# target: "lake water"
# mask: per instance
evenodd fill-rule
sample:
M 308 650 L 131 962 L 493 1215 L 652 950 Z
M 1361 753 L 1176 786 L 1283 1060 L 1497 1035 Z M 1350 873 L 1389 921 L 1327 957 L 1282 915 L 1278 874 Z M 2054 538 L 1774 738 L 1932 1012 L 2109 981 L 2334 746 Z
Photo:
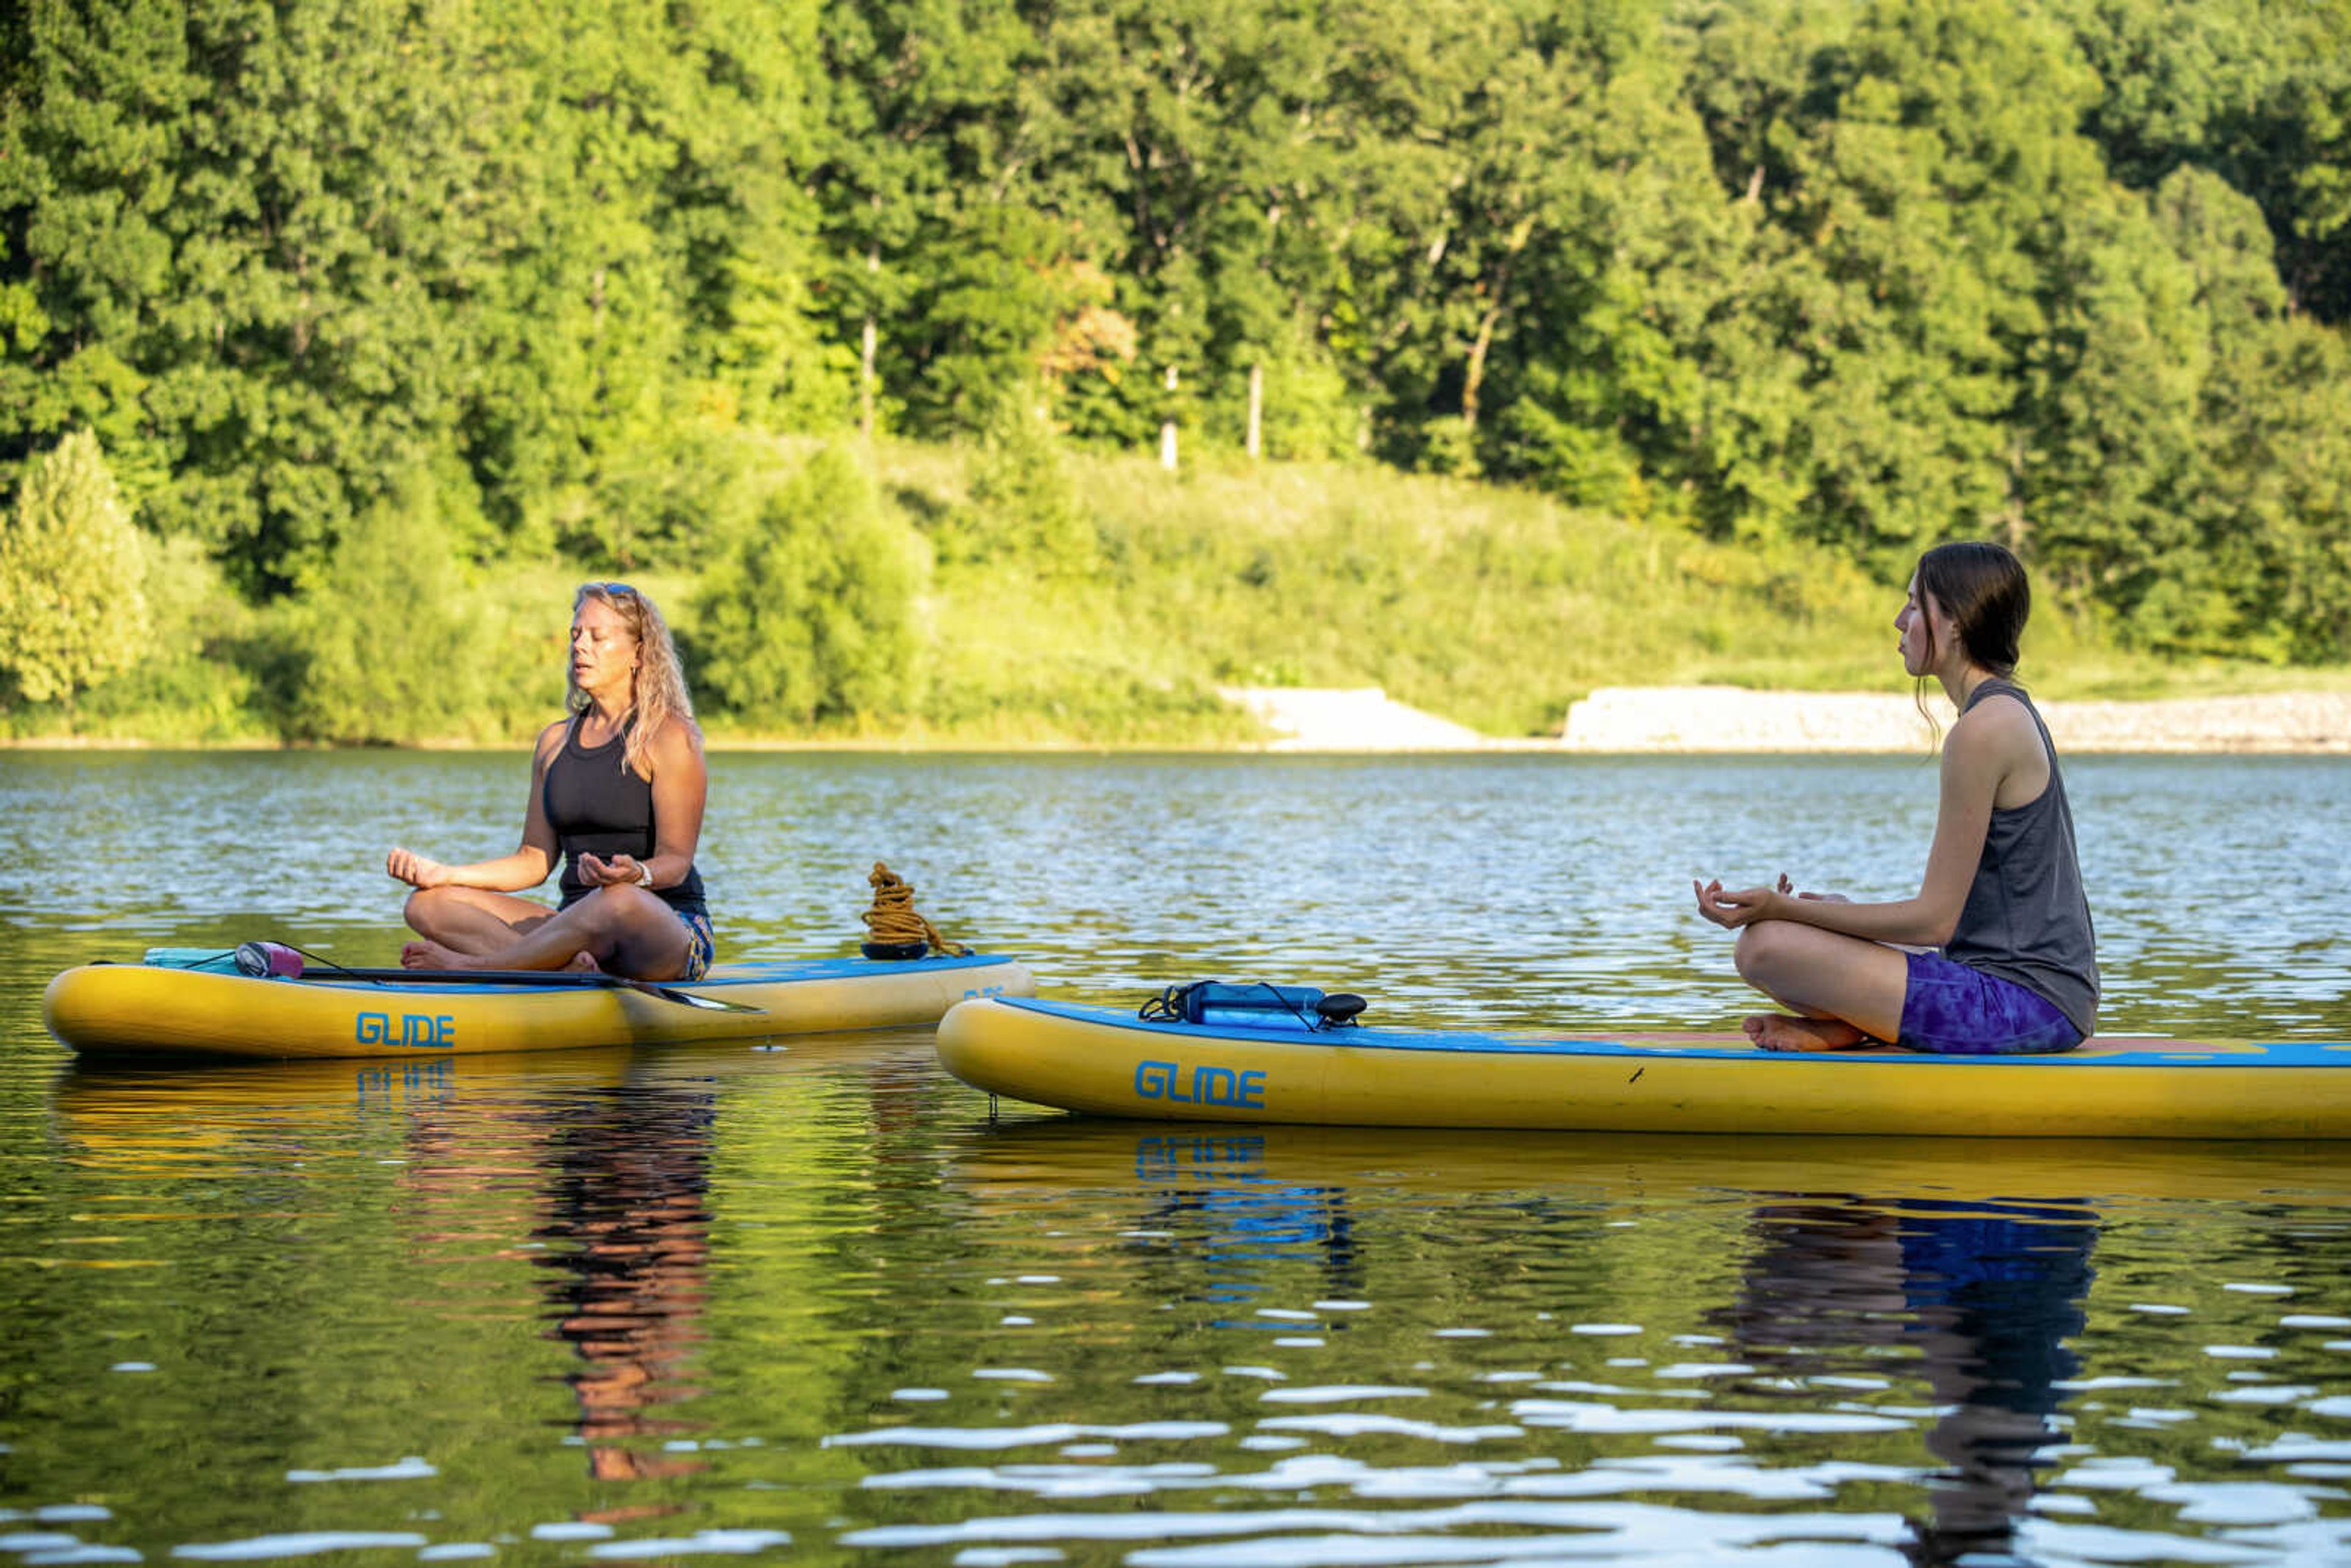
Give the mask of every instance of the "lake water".
M 2351 1145 L 1674 1138 L 1181 1127 L 1085 1121 L 987 1102 L 939 1072 L 927 1032 L 472 1061 L 82 1070 L 40 1030 L 39 987 L 70 963 L 275 936 L 352 964 L 392 958 L 399 897 L 379 867 L 392 842 L 461 860 L 511 848 L 526 781 L 518 755 L 6 755 L 0 777 L 0 1564 L 239 1560 L 593 1562 L 744 1554 L 827 1563 L 1238 1564 L 2351 1563 Z M 1364 992 L 1383 1022 L 1721 1029 L 1752 1004 L 1687 894 L 1693 873 L 1891 895 L 1913 887 L 1934 812 L 1935 770 L 1916 759 L 961 758 L 719 754 L 705 858 L 726 957 L 849 953 L 872 861 L 888 861 L 947 934 L 1028 960 L 1044 994 L 1134 1003 L 1176 979 L 1271 977 Z M 2077 758 L 2067 764 L 2106 967 L 2108 1031 L 2351 1040 L 2351 976 L 2337 909 L 2351 762 Z

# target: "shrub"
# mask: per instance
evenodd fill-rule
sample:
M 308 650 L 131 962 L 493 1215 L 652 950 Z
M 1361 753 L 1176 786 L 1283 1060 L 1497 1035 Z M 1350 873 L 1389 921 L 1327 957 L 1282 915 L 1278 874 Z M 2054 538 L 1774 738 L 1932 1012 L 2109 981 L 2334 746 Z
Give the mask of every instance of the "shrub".
M 757 523 L 712 570 L 695 603 L 695 679 L 718 706 L 757 725 L 800 725 L 893 715 L 904 710 L 913 685 L 918 640 L 914 607 L 928 563 L 920 539 L 883 510 L 872 476 L 838 447 L 827 447 L 762 506 Z
M 445 736 L 462 726 L 483 700 L 482 642 L 428 476 L 419 473 L 355 522 L 286 614 L 286 641 L 298 668 L 287 695 L 285 723 L 288 738 L 340 742 L 382 743 Z
M 1055 436 L 1040 417 L 1016 400 L 1008 400 L 990 423 L 973 469 L 968 513 L 940 543 L 960 562 L 1009 558 L 1042 573 L 1079 575 L 1092 571 L 1100 562 L 1095 530 L 1081 505 Z
M 24 701 L 71 703 L 77 693 L 134 664 L 145 653 L 149 618 L 143 588 L 148 549 L 117 490 L 94 434 L 78 429 L 29 464 L 12 511 L 0 520 L 0 676 Z

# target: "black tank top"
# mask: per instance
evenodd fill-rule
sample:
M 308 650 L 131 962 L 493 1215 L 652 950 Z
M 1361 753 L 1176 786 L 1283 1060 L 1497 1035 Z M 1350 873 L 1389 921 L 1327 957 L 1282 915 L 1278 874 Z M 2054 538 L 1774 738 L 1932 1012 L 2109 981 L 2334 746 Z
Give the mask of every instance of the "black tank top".
M 587 749 L 579 741 L 584 713 L 572 716 L 558 754 L 547 768 L 542 786 L 542 808 L 558 839 L 562 906 L 567 907 L 592 890 L 578 877 L 578 859 L 584 852 L 605 858 L 623 852 L 642 862 L 653 855 L 655 844 L 653 805 L 651 781 L 622 764 L 630 726 L 601 746 Z M 649 890 L 682 914 L 707 916 L 704 887 L 697 870 L 690 866 L 685 879 L 675 884 Z

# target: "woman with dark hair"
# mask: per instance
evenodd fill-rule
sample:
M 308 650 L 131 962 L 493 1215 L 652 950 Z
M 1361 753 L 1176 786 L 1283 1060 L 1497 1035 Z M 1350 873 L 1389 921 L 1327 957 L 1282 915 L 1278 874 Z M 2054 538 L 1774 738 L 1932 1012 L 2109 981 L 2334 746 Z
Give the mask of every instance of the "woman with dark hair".
M 566 718 L 547 727 L 538 738 L 521 844 L 513 853 L 492 861 L 452 867 L 398 847 L 387 854 L 388 874 L 413 886 L 405 918 L 421 938 L 405 945 L 401 962 L 411 968 L 546 969 L 598 967 L 638 980 L 690 981 L 703 977 L 713 957 L 712 931 L 695 856 L 707 791 L 701 738 L 672 637 L 653 601 L 627 584 L 601 581 L 577 591 L 569 640 Z M 559 869 L 562 896 L 557 912 L 511 894 L 538 885 Z
M 1868 904 L 1793 890 L 1784 874 L 1775 886 L 1727 892 L 1718 881 L 1693 884 L 1702 915 L 1740 934 L 1734 957 L 1740 975 L 1790 1011 L 1748 1016 L 1742 1026 L 1759 1046 L 1778 1051 L 1846 1050 L 1892 1042 L 1914 1050 L 1958 1053 L 2051 1052 L 2070 1049 L 2095 1030 L 2099 986 L 2093 930 L 2064 787 L 2045 725 L 2012 675 L 2031 600 L 2025 573 L 2015 557 L 1995 543 L 1950 543 L 1930 549 L 1919 559 L 1896 623 L 1906 671 L 1921 683 L 1934 677 L 1960 713 L 1943 745 L 1938 819 L 1920 890 L 1913 898 Z

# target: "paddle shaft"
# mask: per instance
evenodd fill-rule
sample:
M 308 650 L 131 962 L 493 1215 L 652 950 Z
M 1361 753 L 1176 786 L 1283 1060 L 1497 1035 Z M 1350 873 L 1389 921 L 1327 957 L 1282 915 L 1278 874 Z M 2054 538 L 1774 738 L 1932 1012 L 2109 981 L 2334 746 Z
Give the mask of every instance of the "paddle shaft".
M 690 993 L 663 984 L 598 971 L 470 970 L 338 967 L 308 972 L 305 977 L 324 980 L 350 980 L 384 984 L 472 984 L 590 988 L 631 988 L 672 1003 L 707 1009 L 761 1014 L 764 1009 Z

